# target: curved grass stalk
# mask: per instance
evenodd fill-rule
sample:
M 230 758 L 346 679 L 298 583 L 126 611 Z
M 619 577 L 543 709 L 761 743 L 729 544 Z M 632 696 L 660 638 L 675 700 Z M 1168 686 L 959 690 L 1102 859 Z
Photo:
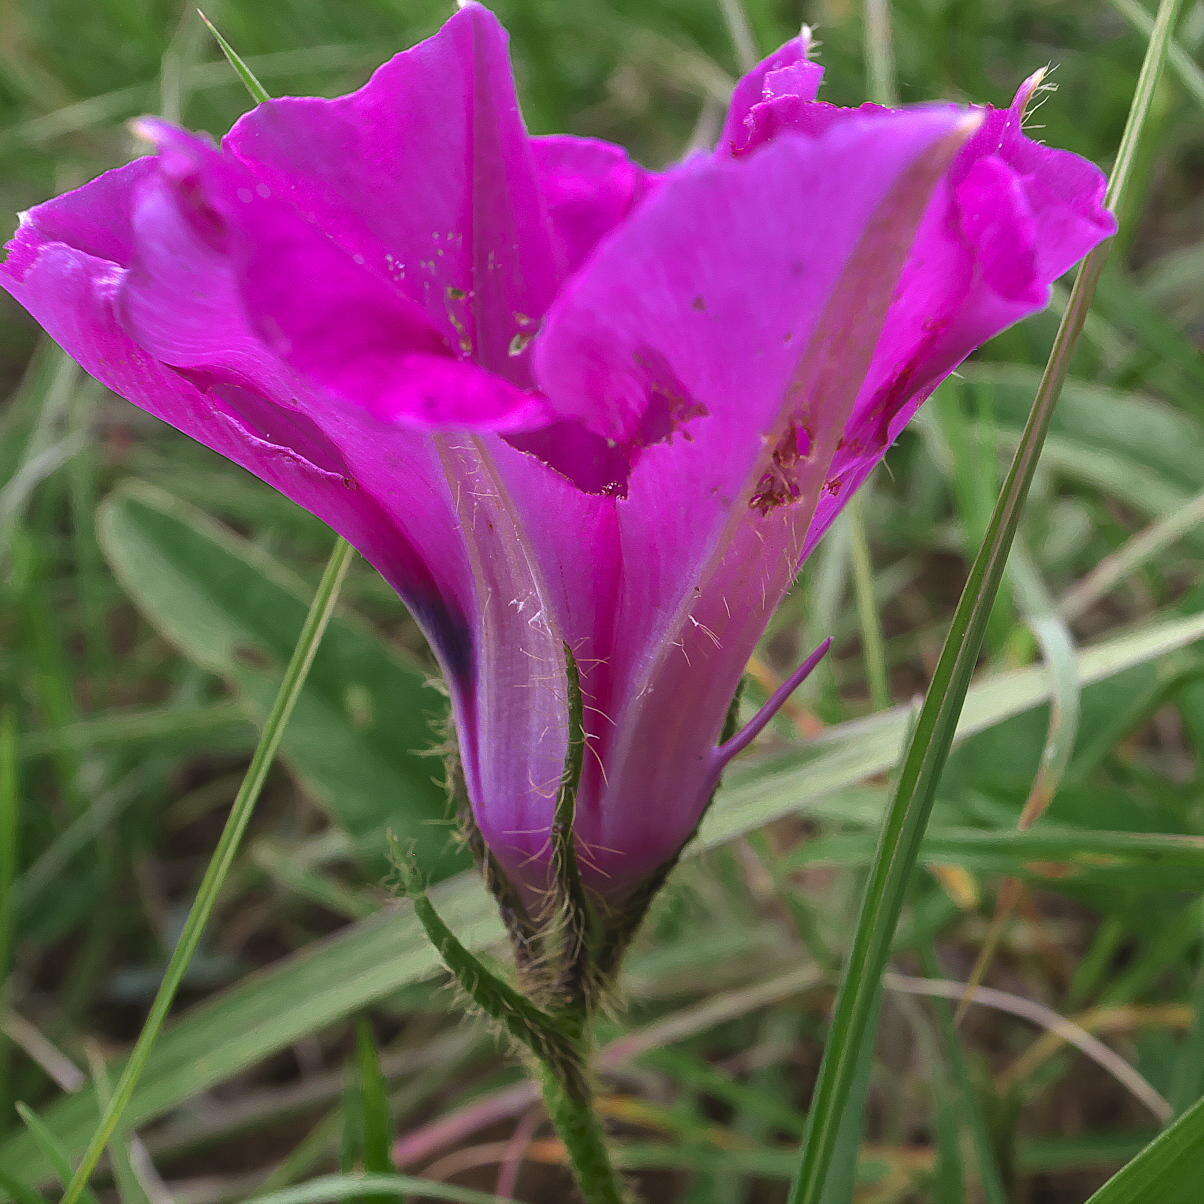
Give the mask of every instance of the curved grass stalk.
M 1077 274 L 1032 409 L 979 552 L 971 569 L 907 751 L 870 871 L 805 1130 L 800 1167 L 789 1197 L 791 1204 L 820 1204 L 864 1044 L 872 1039 L 873 1021 L 894 933 L 947 756 L 1042 446 L 1106 259 L 1109 243 L 1090 253 Z M 1114 212 L 1119 209 L 1132 175 L 1136 153 L 1167 54 L 1180 0 L 1162 0 L 1137 82 L 1105 201 Z
M 332 552 L 249 765 L 141 1031 L 97 1127 L 62 1198 L 61 1204 L 75 1204 L 83 1197 L 92 1174 L 120 1123 L 207 925 L 239 848 L 287 725 L 337 601 L 341 585 L 355 552 L 351 545 L 340 539 Z
M 355 553 L 350 544 L 340 538 L 332 551 L 252 757 L 146 1019 L 128 1059 L 60 1204 L 74 1204 L 85 1195 L 91 1175 L 117 1130 L 205 930 L 241 842 L 336 603 L 345 574 Z M 198 13 L 257 103 L 269 97 L 263 87 L 203 13 Z

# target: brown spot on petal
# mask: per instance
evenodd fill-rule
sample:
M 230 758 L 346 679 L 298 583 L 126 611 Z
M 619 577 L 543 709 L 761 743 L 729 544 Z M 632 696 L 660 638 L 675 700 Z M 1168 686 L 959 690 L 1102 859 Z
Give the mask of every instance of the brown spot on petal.
M 813 441 L 810 429 L 798 420 L 792 420 L 787 425 L 770 455 L 769 465 L 758 481 L 748 505 L 764 516 L 780 506 L 793 503 L 800 498 L 799 467 L 810 456 Z
M 636 352 L 634 359 L 646 379 L 646 407 L 633 434 L 633 442 L 641 448 L 666 441 L 679 431 L 689 440 L 690 434 L 684 429 L 690 420 L 707 416 L 708 409 L 693 397 L 662 354 L 649 347 L 643 347 Z

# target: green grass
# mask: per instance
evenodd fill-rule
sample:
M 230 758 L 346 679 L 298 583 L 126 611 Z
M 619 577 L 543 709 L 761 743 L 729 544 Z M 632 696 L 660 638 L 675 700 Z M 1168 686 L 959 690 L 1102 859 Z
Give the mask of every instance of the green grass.
M 867 882 L 803 1137 L 800 1169 L 791 1191 L 791 1204 L 820 1204 L 839 1172 L 839 1146 L 864 1106 L 865 1055 L 876 1028 L 884 972 L 972 675 L 985 643 L 987 629 L 1052 418 L 1112 246 L 1107 243 L 1093 250 L 1078 269 L 1033 406 L 968 576 L 900 767 L 898 784 L 887 812 Z M 1045 768 L 1056 761 L 1064 767 L 1069 749 L 1055 757 L 1047 755 L 1062 731 L 1077 732 L 1078 686 L 1068 630 L 1059 625 L 1056 645 L 1030 614 L 1026 617 L 1040 645 L 1051 678 L 1050 723 L 1045 755 L 1018 822 L 1025 829 L 1041 815 L 1052 800 L 1057 784 L 1046 781 Z M 1104 200 L 1113 213 L 1122 210 L 1154 95 L 1166 58 L 1181 0 L 1161 0 Z M 1055 611 L 1026 555 L 1014 567 L 1023 565 L 1028 594 L 1042 596 L 1044 612 Z M 976 987 L 994 950 L 995 928 L 969 982 Z M 1001 907 L 998 924 L 1010 919 L 1011 903 Z M 1067 711 L 1076 716 L 1073 726 L 1066 723 Z M 875 28 L 885 37 L 881 16 Z
M 985 649 L 905 892 L 889 964 L 904 975 L 965 981 L 983 944 L 1003 881 L 1024 884 L 985 983 L 1063 1014 L 1094 1033 L 1184 1119 L 1099 1198 L 1169 1200 L 1167 1182 L 1201 1145 L 1198 1098 L 1204 1087 L 1204 931 L 1194 902 L 1204 889 L 1204 673 L 1199 499 L 1204 486 L 1199 233 L 1202 5 L 1187 3 L 1129 186 L 1118 239 L 1055 412 L 1018 535 L 1024 554 L 985 627 Z M 6 302 L 0 316 L 0 713 L 0 914 L 0 950 L 11 935 L 11 971 L 0 997 L 0 1197 L 58 1199 L 62 1158 L 78 1161 L 154 998 L 330 551 L 330 533 L 259 484 L 88 383 Z M 567 1182 L 546 1128 L 528 1129 L 534 1103 L 484 1027 L 465 1021 L 404 908 L 384 912 L 384 826 L 415 826 L 435 853 L 445 845 L 429 748 L 440 696 L 421 685 L 431 661 L 387 587 L 356 563 L 248 831 L 124 1116 L 115 1160 L 101 1162 L 93 1188 L 102 1199 L 248 1200 L 490 1198 L 507 1163 L 524 1158 L 510 1197 L 533 1204 L 564 1200 Z M 949 384 L 891 455 L 860 513 L 862 532 L 836 532 L 780 615 L 746 695 L 748 708 L 829 630 L 837 645 L 802 697 L 737 769 L 632 957 L 628 1007 L 600 1038 L 616 1157 L 648 1198 L 710 1204 L 787 1200 L 842 962 L 917 695 L 927 685 L 1067 301 L 1064 289 L 1053 310 L 1002 336 Z M 860 3 L 497 0 L 512 39 L 531 127 L 616 138 L 652 164 L 678 155 L 748 52 L 769 50 L 805 18 L 819 29 L 831 98 L 847 103 L 893 87 L 906 102 L 943 96 L 1005 101 L 1022 76 L 1053 60 L 1059 89 L 1039 111 L 1043 137 L 1112 166 L 1155 8 L 1138 0 L 893 0 L 888 44 L 864 45 Z M 1153 1138 L 1159 1122 L 1114 1076 L 1019 1018 L 977 1006 L 955 1027 L 946 1001 L 887 991 L 864 1077 L 863 1140 L 837 1133 L 840 1164 L 864 1200 L 1085 1200 Z M 0 212 L 15 212 L 134 153 L 122 122 L 145 111 L 176 110 L 188 124 L 220 132 L 247 104 L 242 84 L 185 6 L 164 0 L 27 0 L 0 37 Z M 338 92 L 439 23 L 450 3 L 220 0 L 204 8 L 271 93 Z M 496 950 L 498 927 L 481 889 L 450 856 L 432 896 L 469 948 Z M 376 1171 L 389 1124 L 417 1178 L 352 1178 L 357 1163 Z M 1053 787 L 1049 813 L 1027 834 L 1015 822 L 1036 781 Z

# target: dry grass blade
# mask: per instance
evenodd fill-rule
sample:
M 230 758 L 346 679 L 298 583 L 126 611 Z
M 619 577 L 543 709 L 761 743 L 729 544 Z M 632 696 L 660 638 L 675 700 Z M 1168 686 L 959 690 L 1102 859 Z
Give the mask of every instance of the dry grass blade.
M 1009 992 L 952 981 L 916 978 L 888 971 L 882 979 L 888 989 L 942 998 L 959 1000 L 968 997 L 972 1003 L 993 1008 L 1025 1019 L 1056 1035 L 1061 1041 L 1071 1045 L 1102 1067 L 1148 1108 L 1164 1124 L 1172 1118 L 1173 1110 L 1170 1104 L 1136 1069 L 1083 1027 L 1040 1003 Z

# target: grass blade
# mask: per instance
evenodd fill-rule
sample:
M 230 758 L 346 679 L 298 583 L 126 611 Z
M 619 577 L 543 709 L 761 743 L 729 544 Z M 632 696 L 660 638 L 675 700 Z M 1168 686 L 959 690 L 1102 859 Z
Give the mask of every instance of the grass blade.
M 269 101 L 271 97 L 261 83 L 242 59 L 206 15 L 198 8 L 197 15 L 205 25 L 252 98 L 257 104 Z
M 438 972 L 437 956 L 406 909 L 386 909 L 241 982 L 182 1017 L 163 1035 L 124 1119 L 132 1130 L 309 1035 Z M 908 708 L 899 708 L 872 721 L 855 720 L 832 732 L 823 753 L 789 765 L 733 767 L 733 781 L 717 800 L 686 856 L 721 845 L 786 815 L 847 818 L 847 803 L 829 811 L 829 801 L 849 786 L 897 765 L 912 716 Z M 1204 637 L 1203 616 L 1188 620 L 1174 618 L 1080 651 L 1079 675 L 1085 685 L 1106 680 L 1131 668 L 1169 655 Z M 973 688 L 959 722 L 962 735 L 982 732 L 1049 699 L 1049 682 L 1042 668 L 1032 667 L 993 676 Z M 433 888 L 440 912 L 472 951 L 479 952 L 503 939 L 496 908 L 476 873 L 466 872 Z M 70 1093 L 45 1110 L 45 1120 L 70 1152 L 84 1149 L 99 1110 L 93 1090 Z M 21 1167 L 26 1178 L 37 1182 L 54 1172 L 28 1133 L 18 1133 L 0 1142 L 0 1165 Z M 1056 835 L 1048 827 L 1039 833 L 1045 841 Z M 1156 872 L 1166 876 L 1165 861 L 1160 859 Z M 279 1000 L 292 1001 L 283 1011 Z M 945 862 L 952 850 L 941 850 Z
M 350 544 L 339 538 L 331 554 L 246 772 L 146 1019 L 120 1077 L 79 1164 L 64 1193 L 61 1204 L 74 1204 L 85 1195 L 91 1174 L 119 1126 L 215 906 L 229 872 L 336 603 L 344 576 L 355 553 Z M 269 99 L 267 92 L 208 19 L 197 11 L 257 103 Z
M 1007 1198 L 991 1137 L 991 1133 L 974 1085 L 966 1052 L 963 1048 L 954 1021 L 953 1011 L 947 1001 L 934 997 L 932 1002 L 935 1015 L 936 1039 L 948 1069 L 948 1077 L 953 1094 L 952 1107 L 957 1122 L 968 1134 L 973 1152 L 979 1188 L 985 1204 L 1007 1204 Z M 921 968 L 928 979 L 941 978 L 941 969 L 932 945 L 922 945 L 920 949 Z
M 350 545 L 339 539 L 327 565 L 272 708 L 205 874 L 146 1020 L 100 1122 L 63 1197 L 62 1204 L 72 1204 L 81 1199 L 93 1170 L 119 1125 L 200 940 L 237 853 L 262 788 L 336 602 L 341 584 L 354 553 Z
M 429 756 L 421 755 L 445 714 L 442 696 L 428 686 L 429 674 L 349 614 L 333 617 L 278 754 L 309 796 L 384 870 L 387 826 L 413 835 L 423 870 L 437 879 L 463 864 L 449 848 L 446 799 Z M 159 490 L 128 482 L 109 495 L 99 508 L 97 526 L 101 549 L 114 578 L 154 629 L 197 666 L 227 681 L 257 730 L 262 726 L 305 618 L 312 590 L 269 555 L 216 523 L 204 513 Z
M 12 710 L 0 711 L 0 1014 L 5 1010 L 8 998 L 8 983 L 16 913 L 16 882 L 18 859 L 19 780 L 17 766 L 17 743 L 15 721 Z M 8 1082 L 9 1044 L 6 1036 L 0 1032 L 0 1118 L 7 1120 L 9 1112 Z
M 1204 521 L 1204 492 L 1200 492 L 1188 503 L 1138 533 L 1119 549 L 1102 560 L 1067 593 L 1060 603 L 1061 614 L 1068 619 L 1077 618 L 1158 552 L 1182 537 L 1200 528 Z
M 864 0 L 863 17 L 865 36 L 865 58 L 867 82 L 867 93 L 873 102 L 888 106 L 898 105 L 891 26 L 890 0 Z
M 1051 681 L 1051 702 L 1046 738 L 1035 777 L 1016 826 L 1024 832 L 1033 826 L 1048 810 L 1069 766 L 1077 738 L 1081 707 L 1081 687 L 1077 674 L 1077 658 L 1073 636 L 1042 581 L 1036 565 L 1022 545 L 1014 549 L 1009 569 L 1021 610 L 1040 647 Z M 995 912 L 967 983 L 967 990 L 955 1017 L 960 1023 L 973 991 L 985 978 L 1023 892 L 1018 878 L 1008 877 L 1000 888 Z
M 859 1051 L 870 1038 L 872 1020 L 897 922 L 933 803 L 936 785 L 951 747 L 957 723 L 1049 423 L 1107 256 L 1107 244 L 1090 253 L 1076 276 L 1030 416 L 998 500 L 982 547 L 972 566 L 902 766 L 899 783 L 881 832 L 876 858 L 870 872 L 809 1115 L 799 1171 L 790 1195 L 791 1204 L 819 1204 L 856 1074 Z M 1114 212 L 1119 206 L 1132 173 L 1135 154 L 1164 62 L 1180 0 L 1162 0 L 1140 73 L 1107 195 L 1107 203 Z
M 855 602 L 871 702 L 875 711 L 888 709 L 891 702 L 889 675 L 883 632 L 874 593 L 872 567 L 864 516 L 867 493 L 863 493 L 851 501 L 848 508 L 848 526 L 851 538 L 851 554 Z
M 343 1171 L 363 1175 L 390 1175 L 394 1169 L 390 1154 L 392 1139 L 392 1126 L 387 1084 L 381 1069 L 378 1051 L 368 1021 L 362 1018 L 357 1025 L 355 1050 L 350 1065 L 350 1081 L 346 1094 L 344 1112 Z M 384 1191 L 364 1198 L 370 1204 L 401 1204 L 403 1197 L 399 1192 Z
M 396 1174 L 384 1175 L 373 1174 L 348 1176 L 329 1175 L 295 1187 L 252 1198 L 252 1204 L 329 1204 L 334 1201 L 363 1200 L 375 1193 L 407 1191 L 419 1193 L 422 1199 L 450 1204 L 515 1204 L 506 1198 L 431 1180 Z
M 1199 1198 L 1200 1151 L 1204 1146 L 1204 1099 L 1201 1099 L 1127 1164 L 1088 1200 L 1086 1204 L 1144 1204 L 1155 1201 L 1165 1204 L 1186 1204 Z
M 1184 47 L 1173 40 L 1169 46 L 1168 60 L 1185 90 L 1200 104 L 1204 107 L 1204 73 Z M 1150 36 L 1154 23 L 1146 10 L 1135 0 L 1110 0 L 1111 4 L 1140 35 Z
M 119 1130 L 109 1149 L 109 1159 L 120 1204 L 155 1204 L 139 1179 L 133 1160 L 129 1135 Z M 86 1050 L 94 1088 L 102 1105 L 107 1103 L 111 1096 L 112 1086 L 109 1075 L 98 1048 L 90 1044 Z
M 71 1172 L 70 1163 L 64 1150 L 52 1132 L 35 1112 L 21 1101 L 14 1106 L 17 1112 L 31 1136 L 54 1169 L 56 1175 L 65 1183 Z M 86 1204 L 98 1204 L 96 1197 L 85 1186 L 78 1198 Z

